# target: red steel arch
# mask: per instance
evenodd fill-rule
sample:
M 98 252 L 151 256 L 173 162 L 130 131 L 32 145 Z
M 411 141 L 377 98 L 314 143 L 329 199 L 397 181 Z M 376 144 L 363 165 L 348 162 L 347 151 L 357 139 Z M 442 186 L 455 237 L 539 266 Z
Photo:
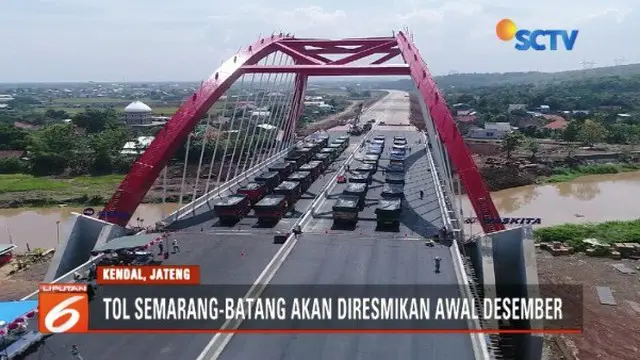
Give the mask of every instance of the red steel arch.
M 101 213 L 99 218 L 124 227 L 144 197 L 170 159 L 209 109 L 240 76 L 250 73 L 297 73 L 296 93 L 301 93 L 295 97 L 299 103 L 293 105 L 292 120 L 297 121 L 308 76 L 350 76 L 409 75 L 415 82 L 450 158 L 464 185 L 478 218 L 498 218 L 498 214 L 480 174 L 471 157 L 455 124 L 446 104 L 411 38 L 401 31 L 392 37 L 356 38 L 335 40 L 327 39 L 304 39 L 282 34 L 260 39 L 227 61 L 191 96 L 184 102 L 176 113 L 167 123 L 147 149 L 134 163 L 131 169 Z M 284 66 L 269 66 L 257 65 L 260 60 L 278 50 L 292 57 L 296 65 Z M 354 65 L 355 61 L 377 54 L 382 56 L 367 65 Z M 491 232 L 504 229 L 503 225 L 482 222 L 484 231 Z M 405 64 L 397 65 L 384 63 L 399 55 L 403 57 Z M 344 54 L 339 60 L 330 60 L 325 55 Z

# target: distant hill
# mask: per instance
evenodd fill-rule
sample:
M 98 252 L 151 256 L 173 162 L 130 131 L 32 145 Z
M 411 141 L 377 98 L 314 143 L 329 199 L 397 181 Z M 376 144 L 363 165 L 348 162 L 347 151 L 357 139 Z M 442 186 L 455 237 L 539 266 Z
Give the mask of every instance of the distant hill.
M 580 79 L 589 79 L 612 76 L 629 77 L 629 76 L 640 75 L 640 64 L 626 65 L 567 71 L 549 73 L 541 72 L 521 72 L 499 73 L 484 73 L 458 74 L 434 77 L 441 89 L 449 89 L 452 87 L 465 88 L 506 85 L 533 84 L 544 84 L 555 83 Z M 378 86 L 392 89 L 410 91 L 414 90 L 414 86 L 412 80 L 406 79 L 401 80 L 389 81 L 374 81 L 367 85 Z

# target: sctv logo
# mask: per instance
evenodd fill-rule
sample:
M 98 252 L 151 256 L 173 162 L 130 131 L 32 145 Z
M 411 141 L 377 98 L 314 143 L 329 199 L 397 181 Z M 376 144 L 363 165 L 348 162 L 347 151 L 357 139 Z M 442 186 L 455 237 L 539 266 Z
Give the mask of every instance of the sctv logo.
M 516 42 L 515 47 L 517 50 L 524 51 L 531 49 L 538 51 L 550 50 L 554 51 L 558 50 L 558 44 L 561 40 L 564 46 L 567 51 L 572 51 L 579 32 L 578 30 L 540 30 L 542 29 L 530 30 L 522 29 L 518 30 L 515 23 L 509 19 L 502 19 L 496 26 L 496 33 L 499 39 L 506 41 L 512 41 L 515 36 Z

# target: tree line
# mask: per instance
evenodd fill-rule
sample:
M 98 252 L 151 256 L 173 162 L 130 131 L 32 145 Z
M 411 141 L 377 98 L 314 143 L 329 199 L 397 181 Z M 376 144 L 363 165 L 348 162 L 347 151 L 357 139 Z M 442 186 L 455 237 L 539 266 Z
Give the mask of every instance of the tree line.
M 111 109 L 103 110 L 87 109 L 72 116 L 49 110 L 44 115 L 43 125 L 36 130 L 22 129 L 14 126 L 13 122 L 0 122 L 0 150 L 22 151 L 25 156 L 0 158 L 0 173 L 25 173 L 37 176 L 60 175 L 76 176 L 81 175 L 98 175 L 118 173 L 126 173 L 138 154 L 122 154 L 124 144 L 141 136 L 154 136 L 162 127 L 137 130 L 125 126 L 115 111 Z M 208 133 L 201 127 L 193 132 L 187 162 L 196 165 L 200 160 L 200 151 L 204 142 L 205 148 L 203 163 L 210 163 L 215 153 L 216 160 L 220 160 L 225 156 L 230 157 L 236 152 L 234 162 L 246 161 L 255 155 L 256 144 L 263 144 L 263 148 L 273 148 L 276 144 L 271 132 L 256 127 L 248 122 L 236 121 L 233 125 L 226 123 L 215 127 Z M 173 162 L 184 162 L 187 151 L 186 141 L 174 156 Z M 136 148 L 140 154 L 145 147 L 138 143 Z M 60 122 L 68 116 L 72 119 L 70 123 Z

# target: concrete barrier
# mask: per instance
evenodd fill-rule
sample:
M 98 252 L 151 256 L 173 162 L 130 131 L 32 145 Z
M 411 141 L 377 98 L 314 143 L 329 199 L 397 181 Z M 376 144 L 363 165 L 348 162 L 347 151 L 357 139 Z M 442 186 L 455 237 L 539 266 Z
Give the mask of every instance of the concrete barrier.
M 486 289 L 491 289 L 491 281 L 494 280 L 494 294 L 484 293 L 486 297 L 494 296 L 501 297 L 512 297 L 523 298 L 540 296 L 539 284 L 535 249 L 532 231 L 532 226 L 527 226 L 509 229 L 485 235 L 477 242 L 469 246 L 476 246 L 476 252 L 482 252 L 481 270 L 478 275 L 483 277 L 482 281 Z M 543 342 L 543 337 L 537 334 L 514 335 L 513 339 L 516 346 L 517 358 L 531 360 L 538 360 L 542 358 Z M 543 321 L 523 321 L 516 325 L 520 328 L 543 329 Z
M 86 262 L 97 243 L 103 243 L 123 234 L 125 230 L 121 227 L 96 218 L 76 213 L 71 213 L 76 217 L 66 237 L 57 247 L 44 279 L 45 282 L 50 282 L 62 276 Z
M 440 182 L 438 169 L 428 145 L 428 141 L 425 141 L 424 147 L 432 176 L 438 202 L 443 220 L 448 229 L 451 229 L 451 218 L 450 214 L 455 214 L 455 212 L 449 212 L 443 189 Z M 460 250 L 458 247 L 457 241 L 453 241 L 450 250 L 454 269 L 460 290 L 461 296 L 470 300 L 474 298 L 470 288 L 471 281 L 469 280 L 465 270 Z M 475 360 L 488 360 L 492 358 L 487 346 L 487 336 L 480 334 L 470 334 L 471 342 L 474 349 Z M 481 323 L 477 320 L 468 320 L 469 329 L 481 329 Z

